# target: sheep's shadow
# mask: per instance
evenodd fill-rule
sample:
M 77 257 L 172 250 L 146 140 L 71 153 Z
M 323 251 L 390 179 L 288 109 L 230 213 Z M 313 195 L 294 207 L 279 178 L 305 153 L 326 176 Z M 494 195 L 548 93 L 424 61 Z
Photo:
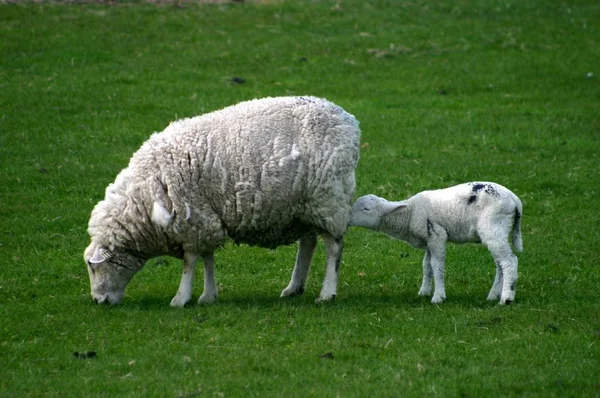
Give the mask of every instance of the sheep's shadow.
M 395 308 L 416 309 L 422 309 L 429 306 L 438 307 L 443 310 L 445 306 L 453 308 L 461 307 L 467 309 L 487 309 L 497 307 L 498 301 L 487 301 L 485 295 L 462 294 L 458 293 L 451 296 L 442 304 L 431 304 L 431 297 L 419 296 L 414 292 L 381 292 L 370 294 L 366 292 L 346 294 L 331 301 L 318 303 L 314 301 L 318 296 L 307 292 L 300 296 L 290 297 L 280 297 L 275 294 L 261 293 L 250 296 L 221 294 L 213 304 L 197 304 L 198 296 L 194 297 L 182 310 L 217 308 L 231 308 L 242 309 L 247 308 L 258 309 L 266 311 L 297 308 L 352 309 L 363 310 L 386 306 L 391 306 Z M 135 308 L 139 310 L 163 310 L 169 307 L 171 297 L 164 297 L 156 295 L 147 295 L 139 298 L 126 297 L 119 306 L 126 308 Z M 522 303 L 523 299 L 517 298 L 518 302 Z

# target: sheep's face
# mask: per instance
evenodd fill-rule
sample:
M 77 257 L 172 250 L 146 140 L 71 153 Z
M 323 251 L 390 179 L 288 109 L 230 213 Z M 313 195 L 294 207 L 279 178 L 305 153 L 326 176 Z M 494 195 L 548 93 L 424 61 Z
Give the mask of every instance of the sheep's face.
M 357 226 L 375 230 L 379 227 L 382 217 L 407 206 L 406 202 L 391 202 L 374 195 L 365 195 L 356 200 L 352 208 L 349 226 Z
M 122 249 L 110 250 L 105 246 L 92 242 L 84 252 L 84 258 L 86 262 L 90 279 L 91 289 L 91 294 L 94 301 L 99 304 L 105 303 L 112 304 L 117 304 L 121 301 L 126 286 L 135 274 L 144 266 L 145 260 L 130 253 Z

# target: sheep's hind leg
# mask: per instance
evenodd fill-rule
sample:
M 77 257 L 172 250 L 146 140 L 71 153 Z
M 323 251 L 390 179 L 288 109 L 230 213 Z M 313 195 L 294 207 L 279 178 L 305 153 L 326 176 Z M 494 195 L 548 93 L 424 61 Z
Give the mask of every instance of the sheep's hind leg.
M 281 293 L 281 297 L 289 297 L 303 294 L 305 290 L 305 286 L 313 256 L 317 243 L 317 236 L 315 233 L 311 233 L 302 237 L 299 241 L 298 250 L 295 264 L 290 283 Z
M 214 253 L 215 252 L 211 251 L 202 255 L 204 265 L 204 290 L 201 296 L 198 301 L 199 304 L 206 304 L 211 303 L 215 301 L 217 297 L 217 289 L 215 277 L 214 258 Z
M 431 252 L 427 248 L 425 255 L 423 259 L 423 275 L 422 284 L 420 289 L 417 295 L 423 296 L 427 296 L 431 295 L 431 287 L 433 272 L 431 264 Z
M 317 302 L 331 301 L 335 299 L 337 287 L 339 270 L 344 244 L 344 237 L 336 238 L 327 233 L 321 234 L 325 244 L 327 260 L 326 272 L 322 287 L 321 293 L 320 294 L 316 301 Z
M 177 294 L 171 301 L 170 305 L 173 307 L 182 307 L 190 301 L 192 297 L 193 283 L 194 276 L 196 264 L 197 260 L 199 256 L 194 253 L 189 253 L 185 252 L 184 255 L 184 269 Z

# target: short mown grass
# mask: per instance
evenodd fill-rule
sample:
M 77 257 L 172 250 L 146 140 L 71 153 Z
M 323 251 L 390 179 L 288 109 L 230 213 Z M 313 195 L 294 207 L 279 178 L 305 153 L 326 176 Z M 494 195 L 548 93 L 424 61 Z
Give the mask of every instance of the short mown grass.
M 390 1 L 263 1 L 219 4 L 181 3 L 39 4 L 0 4 L 0 396 L 341 396 L 600 396 L 600 61 L 600 5 L 595 1 Z M 229 244 L 216 255 L 220 297 L 215 305 L 172 309 L 168 305 L 177 288 L 182 266 L 168 257 L 154 260 L 130 283 L 121 306 L 94 306 L 89 295 L 89 280 L 81 255 L 89 240 L 86 230 L 91 208 L 104 196 L 104 190 L 144 140 L 176 118 L 200 114 L 255 97 L 308 94 L 327 97 L 359 118 L 363 132 L 360 164 L 357 170 L 357 195 L 373 193 L 397 200 L 421 191 L 473 180 L 492 180 L 511 188 L 524 202 L 524 251 L 521 255 L 516 301 L 508 307 L 485 301 L 495 271 L 488 251 L 477 245 L 449 245 L 447 259 L 447 302 L 438 306 L 417 295 L 421 274 L 421 252 L 387 237 L 355 228 L 347 233 L 337 301 L 323 305 L 314 304 L 324 273 L 322 244 L 318 250 L 305 296 L 285 300 L 277 297 L 289 280 L 296 247 L 283 247 L 273 251 Z M 198 277 L 195 299 L 203 285 Z

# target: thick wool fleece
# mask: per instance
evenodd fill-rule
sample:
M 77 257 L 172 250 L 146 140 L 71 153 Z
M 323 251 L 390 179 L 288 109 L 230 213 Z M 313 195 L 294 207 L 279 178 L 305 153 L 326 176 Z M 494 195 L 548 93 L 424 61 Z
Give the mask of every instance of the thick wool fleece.
M 211 113 L 174 122 L 162 132 L 154 134 L 133 156 L 128 166 L 107 189 L 105 198 L 93 209 L 88 231 L 93 241 L 111 248 L 119 247 L 131 250 L 146 258 L 164 254 L 181 257 L 184 251 L 200 253 L 210 251 L 224 243 L 225 239 L 266 247 L 273 247 L 291 243 L 310 231 L 327 232 L 336 237 L 341 237 L 347 228 L 355 185 L 354 171 L 359 157 L 359 130 L 357 120 L 335 104 L 315 97 L 280 97 L 248 101 Z

